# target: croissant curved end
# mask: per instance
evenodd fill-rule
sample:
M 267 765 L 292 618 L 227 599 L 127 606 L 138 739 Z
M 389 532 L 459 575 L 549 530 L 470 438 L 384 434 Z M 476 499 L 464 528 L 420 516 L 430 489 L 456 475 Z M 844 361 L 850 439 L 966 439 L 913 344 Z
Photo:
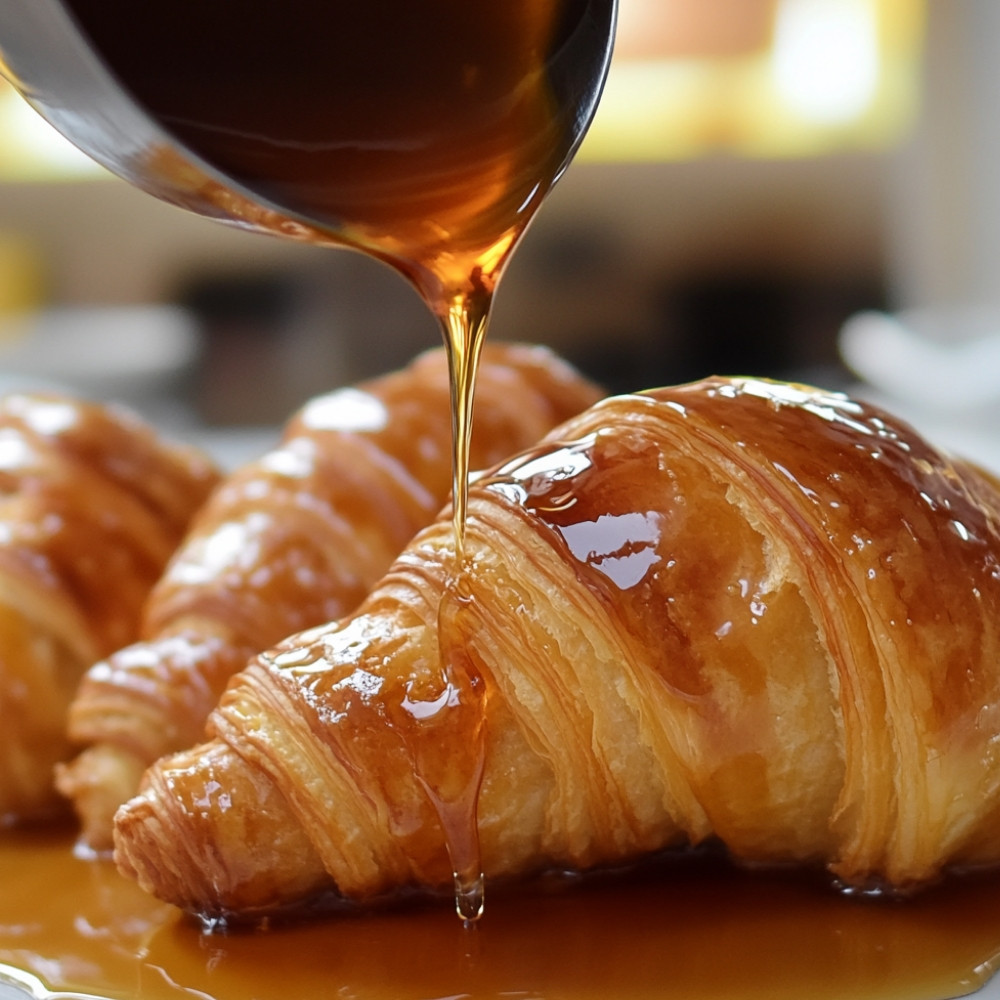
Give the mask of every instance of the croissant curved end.
M 225 745 L 209 745 L 171 756 L 150 772 L 139 794 L 121 808 L 116 817 L 114 858 L 121 871 L 147 889 L 206 919 L 223 918 L 235 913 L 245 918 L 260 912 L 272 912 L 332 886 L 300 826 L 291 822 L 284 799 L 265 776 L 248 774 L 242 761 Z M 196 897 L 189 892 L 191 870 L 210 873 L 210 878 L 198 884 Z M 296 868 L 290 871 L 283 862 L 290 857 L 296 859 Z M 235 767 L 240 773 L 235 783 L 229 774 Z M 166 812 L 159 807 L 169 801 Z

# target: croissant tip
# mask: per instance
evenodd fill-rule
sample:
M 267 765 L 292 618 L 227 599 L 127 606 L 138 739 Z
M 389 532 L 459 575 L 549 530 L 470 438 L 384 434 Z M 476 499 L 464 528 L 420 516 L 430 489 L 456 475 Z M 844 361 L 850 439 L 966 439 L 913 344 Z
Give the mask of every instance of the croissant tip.
M 120 874 L 137 884 L 141 889 L 194 915 L 209 929 L 217 929 L 225 924 L 229 911 L 220 898 L 225 892 L 207 878 L 197 877 L 207 870 L 193 854 L 195 844 L 192 831 L 185 829 L 172 812 L 165 815 L 156 797 L 141 793 L 123 804 L 116 813 L 114 818 L 112 859 Z
M 304 832 L 290 819 L 284 797 L 266 775 L 251 766 L 222 741 L 211 741 L 157 762 L 145 773 L 139 793 L 116 810 L 114 821 L 114 859 L 120 871 L 148 892 L 201 918 L 203 922 L 246 914 L 255 916 L 287 907 L 290 903 L 331 887 L 331 881 Z
M 145 795 L 139 794 L 123 804 L 115 813 L 112 835 L 112 857 L 117 868 L 124 876 L 133 880 L 145 890 L 151 892 L 162 891 L 161 880 L 149 878 L 150 871 L 162 872 L 161 863 L 157 862 L 156 845 L 161 845 L 167 840 L 157 805 Z M 175 838 L 175 844 L 183 845 L 183 838 Z
M 227 890 L 224 869 L 220 872 L 205 862 L 210 861 L 210 843 L 206 838 L 205 815 L 186 806 L 184 802 L 162 792 L 164 782 L 169 785 L 169 772 L 153 767 L 144 777 L 140 791 L 122 804 L 113 815 L 113 860 L 120 873 L 150 893 L 189 912 L 224 913 L 223 899 Z

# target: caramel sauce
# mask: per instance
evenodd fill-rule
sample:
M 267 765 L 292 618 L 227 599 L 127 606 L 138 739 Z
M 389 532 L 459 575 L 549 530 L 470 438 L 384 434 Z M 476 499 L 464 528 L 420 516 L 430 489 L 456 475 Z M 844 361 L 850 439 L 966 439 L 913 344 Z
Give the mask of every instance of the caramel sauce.
M 996 873 L 953 879 L 908 901 L 846 898 L 810 875 L 737 871 L 709 856 L 662 858 L 641 869 L 586 877 L 548 875 L 526 885 L 493 888 L 488 918 L 467 931 L 437 901 L 408 903 L 390 909 L 329 915 L 308 924 L 271 926 L 267 933 L 239 932 L 207 935 L 172 908 L 147 897 L 105 862 L 85 862 L 72 857 L 70 832 L 6 833 L 0 841 L 0 983 L 40 984 L 47 991 L 75 991 L 99 997 L 153 1000 L 197 996 L 207 1000 L 277 1000 L 326 992 L 359 1000 L 432 1000 L 460 995 L 471 1000 L 516 996 L 561 1000 L 603 997 L 768 1000 L 940 1000 L 973 992 L 989 978 L 1000 949 L 1000 880 Z

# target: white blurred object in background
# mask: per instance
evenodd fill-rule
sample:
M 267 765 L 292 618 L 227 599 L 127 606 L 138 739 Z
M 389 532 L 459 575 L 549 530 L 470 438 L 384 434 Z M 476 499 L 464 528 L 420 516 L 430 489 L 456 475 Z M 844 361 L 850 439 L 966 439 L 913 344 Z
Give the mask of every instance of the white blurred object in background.
M 952 414 L 976 410 L 1000 402 L 1000 314 L 992 310 L 969 310 L 959 312 L 922 310 L 894 315 L 867 311 L 852 317 L 843 327 L 840 344 L 843 358 L 853 371 L 879 390 L 929 409 Z
M 1000 312 L 993 308 L 969 308 L 959 309 L 919 309 L 893 315 L 868 311 L 849 318 L 840 332 L 840 349 L 844 362 L 863 381 L 856 393 L 907 419 L 934 443 L 1000 472 L 1000 329 Z
M 64 391 L 95 401 L 126 404 L 169 437 L 185 440 L 206 450 L 225 468 L 233 468 L 261 454 L 277 438 L 278 428 L 267 425 L 262 427 L 215 428 L 204 425 L 192 408 L 185 385 L 196 374 L 204 343 L 198 320 L 190 311 L 173 305 L 61 308 L 0 314 L 0 392 L 41 390 Z
M 13 313 L 0 317 L 0 385 L 52 386 L 98 400 L 119 399 L 143 407 L 168 394 L 177 380 L 195 364 L 200 344 L 196 320 L 184 310 L 169 306 L 67 308 Z

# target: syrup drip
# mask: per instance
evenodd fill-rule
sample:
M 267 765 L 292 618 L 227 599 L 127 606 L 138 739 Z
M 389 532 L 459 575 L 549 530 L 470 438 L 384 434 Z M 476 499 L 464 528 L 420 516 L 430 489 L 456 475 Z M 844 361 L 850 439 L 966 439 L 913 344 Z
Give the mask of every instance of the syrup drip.
M 453 520 L 455 576 L 460 576 L 464 570 L 464 542 L 468 500 L 468 484 L 470 469 L 470 449 L 475 386 L 480 358 L 487 331 L 493 296 L 492 286 L 479 285 L 472 293 L 454 295 L 441 319 L 449 365 L 452 417 Z
M 471 435 L 476 375 L 486 334 L 493 295 L 492 288 L 480 287 L 472 294 L 455 296 L 442 322 L 449 364 L 452 417 L 453 520 L 454 562 L 438 612 L 438 638 L 441 674 L 455 691 L 465 691 L 465 700 L 474 703 L 477 715 L 472 743 L 467 745 L 472 771 L 456 798 L 442 797 L 437 782 L 419 767 L 417 773 L 439 816 L 453 870 L 456 914 L 466 923 L 476 922 L 484 911 L 485 883 L 479 856 L 477 804 L 484 763 L 484 736 L 485 713 L 479 696 L 471 694 L 484 683 L 478 672 L 469 668 L 469 658 L 463 649 L 458 624 L 462 607 L 472 598 L 463 592 L 465 577 L 465 530 L 467 517 Z
M 474 922 L 482 915 L 485 901 L 485 886 L 479 847 L 477 806 L 485 762 L 485 706 L 487 694 L 485 680 L 471 659 L 469 637 L 464 627 L 468 617 L 468 608 L 472 598 L 462 591 L 468 578 L 461 575 L 450 579 L 438 612 L 438 635 L 441 661 L 450 676 L 472 697 L 476 718 L 471 741 L 465 744 L 469 762 L 464 789 L 458 799 L 450 803 L 435 798 L 435 804 L 445 830 L 454 879 L 456 912 L 464 922 Z
M 410 717 L 394 727 L 402 736 L 417 776 L 438 816 L 452 868 L 456 914 L 466 923 L 478 921 L 484 910 L 485 890 L 478 833 L 477 806 L 485 760 L 485 720 L 486 682 L 471 657 L 466 624 L 471 597 L 464 592 L 466 576 L 450 577 L 438 611 L 439 658 L 440 670 L 431 691 L 409 689 L 404 707 Z
M 481 917 L 484 910 L 485 900 L 485 878 L 481 871 L 469 878 L 464 877 L 456 871 L 454 877 L 456 914 L 466 923 L 473 923 Z

